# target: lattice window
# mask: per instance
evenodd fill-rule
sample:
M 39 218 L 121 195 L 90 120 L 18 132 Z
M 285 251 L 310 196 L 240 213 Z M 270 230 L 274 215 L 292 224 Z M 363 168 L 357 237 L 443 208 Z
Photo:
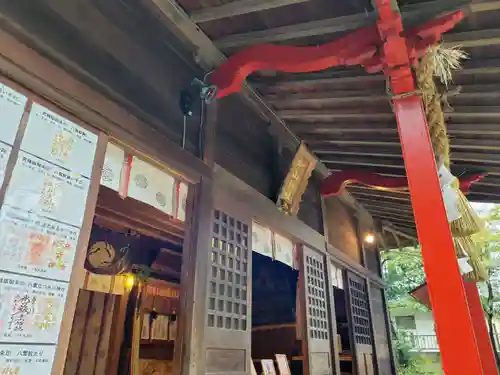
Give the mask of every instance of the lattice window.
M 247 323 L 248 262 L 249 252 L 248 225 L 218 210 L 214 210 L 213 223 L 213 233 L 211 251 L 211 266 L 208 299 L 208 326 L 219 328 L 244 331 L 248 330 Z
M 367 292 L 365 283 L 349 278 L 350 296 L 351 296 L 352 310 L 353 326 L 355 342 L 359 344 L 365 344 L 370 345 L 372 344 L 370 318 L 368 300 Z
M 323 261 L 311 256 L 305 255 L 306 267 L 308 298 L 309 324 L 309 334 L 312 339 L 317 339 L 328 340 L 328 321 L 325 285 L 325 271 Z

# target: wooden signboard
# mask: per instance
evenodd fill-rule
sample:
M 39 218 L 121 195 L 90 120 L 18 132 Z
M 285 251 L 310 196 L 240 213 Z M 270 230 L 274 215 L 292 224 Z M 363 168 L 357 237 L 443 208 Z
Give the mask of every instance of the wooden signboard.
M 291 166 L 283 184 L 277 200 L 278 207 L 287 215 L 297 215 L 302 197 L 307 187 L 308 181 L 316 165 L 317 161 L 316 157 L 310 152 L 304 144 L 301 144 L 292 162 Z

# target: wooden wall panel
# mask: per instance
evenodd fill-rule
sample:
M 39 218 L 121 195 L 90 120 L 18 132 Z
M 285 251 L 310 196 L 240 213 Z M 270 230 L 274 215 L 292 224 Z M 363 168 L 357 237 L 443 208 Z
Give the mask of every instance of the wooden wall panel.
M 377 361 L 378 375 L 394 375 L 394 369 L 392 360 L 391 347 L 388 324 L 386 317 L 387 317 L 383 291 L 382 289 L 372 284 L 370 288 L 371 296 L 370 300 L 374 335 L 374 341 Z
M 346 206 L 342 202 L 338 197 L 333 197 L 325 199 L 325 218 L 326 222 L 325 224 L 328 234 L 328 240 L 331 245 L 347 255 L 356 262 L 361 263 L 362 261 L 360 244 L 357 235 L 358 231 L 357 220 Z
M 323 220 L 321 206 L 321 198 L 319 193 L 320 177 L 314 171 L 311 177 L 310 177 L 308 185 L 303 197 L 297 217 L 307 225 L 321 234 L 324 232 L 323 225 Z
M 357 369 L 357 375 L 374 375 L 374 350 L 373 335 L 370 309 L 369 292 L 365 279 L 356 275 L 350 271 L 347 271 L 347 283 L 346 287 L 348 299 L 348 307 L 349 323 L 352 328 L 352 340 L 354 348 L 354 362 Z
M 76 307 L 70 339 L 64 372 L 64 375 L 76 375 L 80 359 L 80 354 L 86 327 L 87 315 L 90 302 L 91 292 L 84 290 L 80 290 Z
M 276 194 L 273 184 L 273 179 L 280 177 L 273 175 L 273 156 L 275 152 L 273 140 L 267 131 L 267 124 L 254 112 L 248 107 L 236 96 L 231 96 L 222 99 L 219 103 L 216 143 L 216 155 L 215 162 L 269 198 L 274 199 Z
M 76 312 L 71 332 L 69 348 L 63 375 L 104 375 L 113 374 L 109 370 L 110 356 L 111 350 L 116 342 L 114 338 L 119 332 L 123 332 L 123 326 L 115 325 L 116 317 L 116 313 L 120 307 L 120 297 L 114 295 L 84 290 L 80 290 L 78 299 Z

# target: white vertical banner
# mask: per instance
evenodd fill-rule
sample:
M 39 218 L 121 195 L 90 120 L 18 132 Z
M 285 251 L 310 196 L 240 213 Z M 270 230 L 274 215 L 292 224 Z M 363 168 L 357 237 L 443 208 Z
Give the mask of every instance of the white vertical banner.
M 275 260 L 279 261 L 293 268 L 293 261 L 294 245 L 293 241 L 288 238 L 275 233 L 274 235 L 275 253 Z
M 255 222 L 252 222 L 252 250 L 263 255 L 273 258 L 273 252 L 272 231 L 268 228 L 262 226 Z
M 110 142 L 107 145 L 102 173 L 101 178 L 101 185 L 105 186 L 118 192 L 120 191 L 120 184 L 122 168 L 124 164 L 125 156 L 125 151 L 119 147 Z
M 128 188 L 128 196 L 156 208 L 174 217 L 175 180 L 171 175 L 161 170 L 134 156 L 132 162 L 130 177 Z

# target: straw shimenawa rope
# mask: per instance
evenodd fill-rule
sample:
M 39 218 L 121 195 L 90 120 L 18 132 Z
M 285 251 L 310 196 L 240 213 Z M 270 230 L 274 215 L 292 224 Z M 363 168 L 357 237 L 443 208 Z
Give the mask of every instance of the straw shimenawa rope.
M 456 48 L 446 49 L 434 45 L 422 58 L 416 72 L 417 83 L 420 90 L 428 124 L 432 146 L 438 167 L 443 164 L 446 168 L 450 170 L 450 145 L 443 110 L 443 95 L 439 92 L 433 77 L 438 76 L 447 88 L 451 80 L 451 71 L 460 67 L 460 61 L 466 57 L 465 53 Z M 465 276 L 472 280 L 483 280 L 487 278 L 487 272 L 480 260 L 476 246 L 470 236 L 479 232 L 482 228 L 481 221 L 459 188 L 458 182 L 456 178 L 453 184 L 459 198 L 457 204 L 462 217 L 450 223 L 454 239 L 457 256 L 462 257 L 468 255 L 473 271 Z

